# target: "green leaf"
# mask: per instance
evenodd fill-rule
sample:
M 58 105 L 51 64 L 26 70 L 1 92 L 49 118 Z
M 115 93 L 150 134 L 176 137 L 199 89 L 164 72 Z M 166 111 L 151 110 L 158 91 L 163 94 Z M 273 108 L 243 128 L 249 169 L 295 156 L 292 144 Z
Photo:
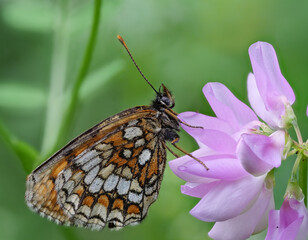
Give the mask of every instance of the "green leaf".
M 41 107 L 45 105 L 46 101 L 46 93 L 41 89 L 23 84 L 15 82 L 9 81 L 11 82 L 0 82 L 0 107 L 2 107 L 14 110 L 34 110 Z
M 36 150 L 32 147 L 26 143 L 16 138 L 4 125 L 0 120 L 0 136 L 4 141 L 13 151 L 19 158 L 21 161 L 21 163 L 26 174 L 30 173 L 32 170 L 33 163 L 34 163 L 38 156 L 38 154 Z
M 102 89 L 102 87 L 107 81 L 111 79 L 122 70 L 124 66 L 124 62 L 121 60 L 117 60 L 113 62 L 112 62 L 106 66 L 103 67 L 93 72 L 87 76 L 82 86 L 81 85 L 80 96 L 81 101 L 88 99 L 91 95 L 92 97 L 93 93 L 98 92 Z
M 38 156 L 38 154 L 36 150 L 26 143 L 19 140 L 15 140 L 13 144 L 14 144 L 14 151 L 21 161 L 23 168 L 26 174 L 29 174 L 33 169 L 33 164 L 37 158 Z

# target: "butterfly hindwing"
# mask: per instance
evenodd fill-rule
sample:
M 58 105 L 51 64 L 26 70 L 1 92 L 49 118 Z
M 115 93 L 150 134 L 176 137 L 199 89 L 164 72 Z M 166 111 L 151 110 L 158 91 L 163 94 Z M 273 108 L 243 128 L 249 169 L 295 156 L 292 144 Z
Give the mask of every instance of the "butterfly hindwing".
M 54 221 L 61 224 L 81 226 L 96 229 L 102 229 L 107 223 L 110 228 L 119 228 L 142 221 L 146 215 L 149 207 L 157 198 L 166 162 L 166 155 L 163 136 L 161 132 L 162 126 L 157 117 L 158 112 L 149 107 L 143 106 L 124 111 L 102 122 L 78 137 L 61 150 L 30 174 L 27 181 L 26 201 L 31 208 Z

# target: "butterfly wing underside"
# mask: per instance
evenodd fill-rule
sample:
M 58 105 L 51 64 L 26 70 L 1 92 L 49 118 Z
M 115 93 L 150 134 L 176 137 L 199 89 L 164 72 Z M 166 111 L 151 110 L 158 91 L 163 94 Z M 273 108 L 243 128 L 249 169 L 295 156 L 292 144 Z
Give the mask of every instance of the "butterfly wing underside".
M 142 106 L 127 110 L 105 120 L 72 141 L 30 174 L 27 179 L 26 202 L 30 208 L 44 216 L 60 224 L 79 226 L 100 230 L 108 224 L 109 228 L 121 228 L 127 225 L 133 225 L 141 222 L 147 214 L 149 206 L 156 200 L 160 187 L 166 162 L 166 154 L 163 137 L 161 133 L 161 124 L 157 115 L 157 111 L 145 106 Z

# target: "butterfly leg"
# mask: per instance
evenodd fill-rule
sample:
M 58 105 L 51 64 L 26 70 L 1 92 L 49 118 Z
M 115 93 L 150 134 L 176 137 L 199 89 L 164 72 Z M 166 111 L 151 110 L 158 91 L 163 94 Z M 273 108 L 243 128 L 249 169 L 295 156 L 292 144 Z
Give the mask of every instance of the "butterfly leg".
M 172 145 L 179 150 L 185 154 L 189 156 L 195 160 L 199 163 L 208 171 L 209 169 L 202 161 L 195 157 L 191 154 L 186 151 L 175 144 L 176 143 L 171 142 Z
M 169 152 L 177 158 L 181 157 L 178 155 L 172 150 L 167 146 L 168 145 L 164 143 L 164 145 Z

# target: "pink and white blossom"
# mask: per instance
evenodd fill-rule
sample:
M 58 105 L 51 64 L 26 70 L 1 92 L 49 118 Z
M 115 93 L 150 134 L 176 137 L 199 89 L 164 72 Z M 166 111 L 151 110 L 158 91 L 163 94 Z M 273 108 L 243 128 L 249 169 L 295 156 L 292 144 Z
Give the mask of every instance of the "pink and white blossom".
M 185 112 L 178 115 L 181 120 L 193 126 L 199 126 L 203 128 L 193 128 L 183 124 L 180 125 L 199 143 L 199 149 L 191 153 L 209 168 L 209 171 L 201 164 L 188 156 L 184 156 L 169 162 L 172 171 L 187 183 L 181 187 L 181 193 L 201 199 L 190 212 L 194 217 L 207 222 L 216 222 L 208 235 L 214 239 L 237 240 L 246 239 L 250 236 L 263 230 L 269 225 L 267 239 L 306 239 L 308 233 L 307 210 L 302 202 L 289 197 L 285 199 L 281 210 L 275 210 L 273 197 L 274 177 L 272 169 L 279 167 L 289 150 L 290 138 L 286 131 L 296 119 L 291 106 L 295 100 L 294 92 L 281 73 L 274 48 L 270 44 L 263 42 L 258 42 L 249 47 L 249 54 L 254 72 L 249 74 L 247 83 L 248 89 L 248 97 L 253 110 L 235 97 L 227 87 L 220 83 L 209 83 L 204 86 L 203 92 L 217 117 L 207 116 L 199 113 Z M 265 123 L 259 122 L 259 116 Z M 306 113 L 308 117 L 308 106 Z

